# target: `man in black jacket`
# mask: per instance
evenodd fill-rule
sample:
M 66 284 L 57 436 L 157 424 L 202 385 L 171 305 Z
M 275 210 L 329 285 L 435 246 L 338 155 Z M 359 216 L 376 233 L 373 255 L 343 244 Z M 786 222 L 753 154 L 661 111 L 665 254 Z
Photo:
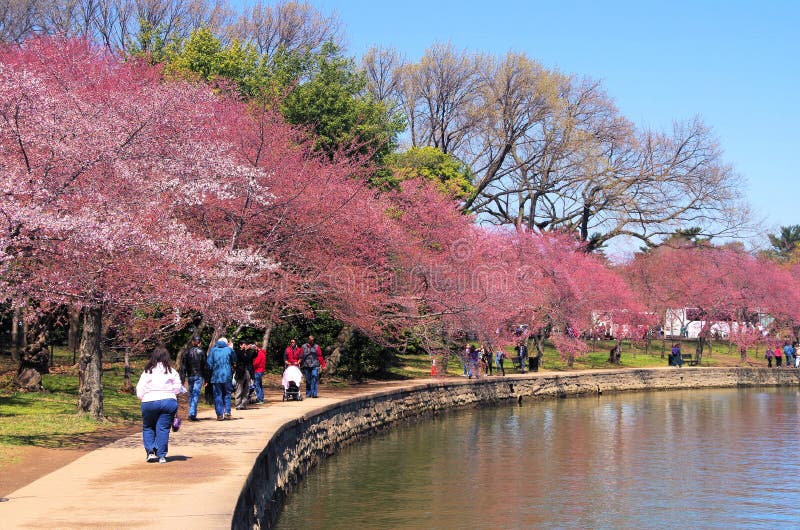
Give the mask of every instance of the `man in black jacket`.
M 189 394 L 189 413 L 188 417 L 190 421 L 196 421 L 197 407 L 199 397 L 203 384 L 204 377 L 207 372 L 207 367 L 206 354 L 200 346 L 201 342 L 200 337 L 196 336 L 192 340 L 192 344 L 183 355 L 181 366 L 181 380 L 185 385 L 188 381 L 187 387 Z
M 255 350 L 251 348 L 251 345 L 243 342 L 236 354 L 236 362 L 234 374 L 236 382 L 235 407 L 238 410 L 243 410 L 247 408 L 249 392 L 251 381 L 252 362 L 255 356 Z

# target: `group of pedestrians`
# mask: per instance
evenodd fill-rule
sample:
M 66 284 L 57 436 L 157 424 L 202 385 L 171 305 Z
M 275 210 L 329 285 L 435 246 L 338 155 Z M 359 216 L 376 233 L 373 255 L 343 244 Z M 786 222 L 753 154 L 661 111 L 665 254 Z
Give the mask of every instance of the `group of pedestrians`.
M 166 347 L 160 345 L 154 349 L 136 386 L 137 396 L 141 400 L 142 420 L 142 433 L 147 462 L 166 463 L 170 429 L 177 430 L 176 415 L 178 409 L 177 394 L 189 393 L 188 420 L 197 422 L 197 408 L 204 381 L 210 386 L 217 421 L 231 419 L 231 409 L 244 410 L 251 403 L 264 404 L 263 377 L 266 367 L 266 350 L 252 343 L 241 343 L 238 350 L 234 350 L 233 343 L 223 336 L 218 339 L 207 355 L 203 349 L 200 337 L 195 336 L 182 357 L 180 369 L 173 368 Z M 292 339 L 284 354 L 284 366 L 296 365 L 303 370 L 306 380 L 306 396 L 316 398 L 318 394 L 319 373 L 326 365 L 321 348 L 315 342 L 313 336 L 309 336 L 307 342 L 299 348 Z
M 800 368 L 800 356 L 797 355 L 797 343 L 789 343 L 788 341 L 783 343 L 783 346 L 777 344 L 774 348 L 771 346 L 767 346 L 765 357 L 768 363 L 768 367 L 772 367 L 774 361 L 776 367 L 781 367 L 783 364 L 783 360 L 785 357 L 785 367 L 791 367 Z
M 258 348 L 255 344 L 241 343 L 238 351 L 234 351 L 232 343 L 225 338 L 221 336 L 209 353 L 207 359 L 208 366 L 207 371 L 210 375 L 209 383 L 212 388 L 213 401 L 218 422 L 230 418 L 232 406 L 239 410 L 244 410 L 251 402 L 263 403 L 263 376 L 266 365 L 266 351 L 262 348 Z M 190 420 L 196 420 L 196 407 L 192 410 L 191 403 L 199 400 L 199 392 L 197 396 L 190 395 L 190 407 L 189 416 Z
M 463 368 L 463 376 L 470 378 L 474 377 L 478 378 L 484 375 L 492 376 L 494 367 L 499 374 L 506 375 L 505 372 L 504 362 L 507 357 L 503 348 L 501 347 L 494 351 L 491 345 L 483 345 L 479 348 L 472 344 L 467 343 L 461 357 Z M 517 362 L 516 369 L 521 372 L 525 371 L 526 362 L 528 357 L 528 350 L 524 341 L 514 345 L 514 350 L 517 355 Z

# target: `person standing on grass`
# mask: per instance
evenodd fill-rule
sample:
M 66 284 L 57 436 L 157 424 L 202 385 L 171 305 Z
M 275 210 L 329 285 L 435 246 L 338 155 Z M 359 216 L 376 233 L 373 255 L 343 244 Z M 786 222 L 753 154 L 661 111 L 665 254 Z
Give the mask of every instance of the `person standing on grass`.
M 262 404 L 264 403 L 263 380 L 266 364 L 266 351 L 262 348 L 258 348 L 252 364 L 254 373 L 254 381 L 257 403 Z
M 189 393 L 189 404 L 188 419 L 191 421 L 197 421 L 197 407 L 201 390 L 203 385 L 203 379 L 207 371 L 207 365 L 205 353 L 200 346 L 201 340 L 199 336 L 194 336 L 192 340 L 192 344 L 182 357 L 181 376 L 181 383 L 189 382 L 187 386 Z
M 469 365 L 468 372 L 468 378 L 472 378 L 474 376 L 479 379 L 479 373 L 478 369 L 479 365 L 479 359 L 480 355 L 477 349 L 474 345 L 470 345 L 468 353 L 468 361 Z
M 231 390 L 232 368 L 235 362 L 235 356 L 225 337 L 221 337 L 212 349 L 208 357 L 208 363 L 211 374 L 211 381 L 214 399 L 214 403 L 217 420 L 230 419 L 231 415 Z
M 525 365 L 528 354 L 527 346 L 523 340 L 518 344 L 516 348 L 519 358 L 519 368 L 520 372 L 525 373 Z
M 674 366 L 681 368 L 683 363 L 680 347 L 676 342 L 672 349 L 672 357 Z
M 491 345 L 488 344 L 483 347 L 483 351 L 482 360 L 485 364 L 486 368 L 486 373 L 488 376 L 492 376 L 493 360 L 493 354 Z
M 495 362 L 497 367 L 499 371 L 501 371 L 502 375 L 505 376 L 504 365 L 505 353 L 501 345 L 495 355 Z
M 180 374 L 171 367 L 169 354 L 163 345 L 159 345 L 152 353 L 136 386 L 137 396 L 141 400 L 143 444 L 147 454 L 146 459 L 147 463 L 154 462 L 165 463 L 168 450 L 169 435 L 178 406 L 177 395 L 185 390 L 181 383 Z
M 773 364 L 774 354 L 772 347 L 768 345 L 765 354 L 765 359 L 766 357 L 768 363 L 768 367 L 771 368 Z
M 318 388 L 319 374 L 320 370 L 325 368 L 325 361 L 320 346 L 316 344 L 313 336 L 309 336 L 307 342 L 302 347 L 302 357 L 301 364 L 306 381 L 306 397 L 318 398 Z

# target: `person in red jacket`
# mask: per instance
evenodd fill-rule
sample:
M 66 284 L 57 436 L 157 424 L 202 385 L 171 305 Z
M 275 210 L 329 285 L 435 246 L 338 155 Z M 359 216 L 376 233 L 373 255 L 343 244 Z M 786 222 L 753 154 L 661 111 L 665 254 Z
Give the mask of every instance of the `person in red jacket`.
M 290 343 L 286 348 L 284 354 L 284 363 L 285 367 L 291 365 L 300 367 L 299 366 L 302 352 L 302 348 L 296 345 L 296 341 L 294 339 L 290 339 Z
M 262 348 L 258 348 L 255 358 L 253 360 L 254 380 L 257 403 L 263 404 L 264 400 L 263 383 L 263 377 L 266 365 L 266 351 Z

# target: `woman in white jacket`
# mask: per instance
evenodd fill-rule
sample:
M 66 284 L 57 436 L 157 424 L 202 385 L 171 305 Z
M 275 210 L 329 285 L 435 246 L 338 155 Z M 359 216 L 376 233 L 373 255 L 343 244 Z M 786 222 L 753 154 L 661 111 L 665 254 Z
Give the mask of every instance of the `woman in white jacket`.
M 171 426 L 178 407 L 177 396 L 182 390 L 179 373 L 171 367 L 169 354 L 163 346 L 159 346 L 152 352 L 150 360 L 146 365 L 136 388 L 138 397 L 141 401 L 144 446 L 147 453 L 146 462 L 153 462 L 166 463 L 166 457 Z

